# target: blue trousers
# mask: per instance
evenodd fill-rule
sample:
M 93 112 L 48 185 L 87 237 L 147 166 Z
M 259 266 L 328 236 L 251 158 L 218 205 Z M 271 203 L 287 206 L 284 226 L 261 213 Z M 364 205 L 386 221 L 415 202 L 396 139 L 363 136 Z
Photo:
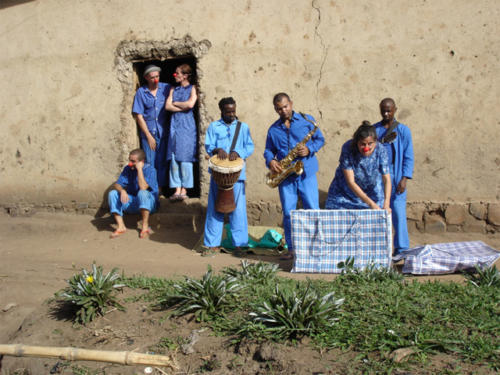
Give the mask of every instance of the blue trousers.
M 150 148 L 146 138 L 141 138 L 141 142 L 142 148 L 146 155 L 146 161 L 152 166 L 156 169 L 157 175 L 158 187 L 160 188 L 166 186 L 166 182 L 167 166 L 166 157 L 167 141 L 165 137 L 161 138 L 161 139 L 154 135 L 156 142 L 156 150 L 153 150 Z
M 154 195 L 150 191 L 144 190 L 140 190 L 136 196 L 128 194 L 130 200 L 126 203 L 122 203 L 120 199 L 120 193 L 116 190 L 111 190 L 108 195 L 108 202 L 111 214 L 117 214 L 121 216 L 125 213 L 129 213 L 134 214 L 139 213 L 142 208 L 152 213 L 156 210 L 156 204 Z
M 248 227 L 246 207 L 245 181 L 237 181 L 233 188 L 236 208 L 233 212 L 229 214 L 229 219 L 233 240 L 234 247 L 244 247 L 248 246 Z M 224 214 L 219 212 L 215 211 L 215 204 L 217 192 L 217 185 L 211 177 L 207 211 L 204 232 L 204 245 L 210 247 L 216 247 L 221 245 L 224 221 Z
M 185 188 L 193 188 L 193 162 L 179 162 L 175 160 L 175 154 L 172 154 L 170 169 L 169 184 L 170 188 L 184 187 Z
M 283 223 L 286 242 L 289 250 L 292 251 L 293 247 L 291 235 L 291 231 L 290 212 L 296 209 L 299 195 L 302 201 L 304 209 L 319 209 L 319 197 L 317 179 L 315 174 L 311 176 L 305 176 L 303 174 L 294 178 L 290 177 L 283 181 L 278 187 L 283 214 Z
M 394 251 L 395 255 L 402 251 L 408 250 L 410 245 L 407 224 L 406 210 L 406 206 L 407 192 L 401 194 L 397 194 L 396 190 L 397 186 L 397 182 L 392 179 L 391 207 L 392 211 L 392 221 L 394 228 Z

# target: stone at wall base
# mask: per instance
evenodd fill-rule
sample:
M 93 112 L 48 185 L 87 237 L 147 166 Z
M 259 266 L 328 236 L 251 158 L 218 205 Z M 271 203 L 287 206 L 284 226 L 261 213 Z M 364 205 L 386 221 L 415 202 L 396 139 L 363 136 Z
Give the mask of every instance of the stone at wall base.
M 488 223 L 496 226 L 500 226 L 500 203 L 490 203 L 488 206 Z
M 417 221 L 422 221 L 424 213 L 426 209 L 426 208 L 425 204 L 421 203 L 417 203 L 413 204 L 408 204 L 407 209 L 407 218 L 411 220 Z
M 485 233 L 486 229 L 486 222 L 479 220 L 476 219 L 469 215 L 466 219 L 465 223 L 463 226 L 463 230 L 464 232 L 477 233 Z
M 408 231 L 410 233 L 417 233 L 422 232 L 418 229 L 417 225 L 417 222 L 410 220 L 407 221 Z
M 487 208 L 484 204 L 480 203 L 471 203 L 469 206 L 469 213 L 477 219 L 481 220 L 485 220 L 487 216 Z
M 452 204 L 447 207 L 445 213 L 446 223 L 450 225 L 461 225 L 465 222 L 465 218 L 466 214 L 465 207 L 462 205 L 456 204 Z
M 462 226 L 460 225 L 448 224 L 446 230 L 447 228 L 447 232 L 462 232 Z
M 425 226 L 425 231 L 426 233 L 437 234 L 446 232 L 446 224 L 442 218 L 441 216 L 434 214 L 425 214 L 424 218 Z

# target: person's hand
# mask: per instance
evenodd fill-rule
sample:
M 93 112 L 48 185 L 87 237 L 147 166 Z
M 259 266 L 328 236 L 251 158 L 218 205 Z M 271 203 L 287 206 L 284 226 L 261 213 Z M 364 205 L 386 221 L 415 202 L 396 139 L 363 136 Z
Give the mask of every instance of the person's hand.
M 235 159 L 239 158 L 239 154 L 237 152 L 233 151 L 231 151 L 229 155 L 229 160 L 232 161 L 237 160 Z
M 135 164 L 135 168 L 138 170 L 142 170 L 144 166 L 144 161 L 139 161 Z
M 156 151 L 156 145 L 157 147 L 156 141 L 150 134 L 147 138 L 148 144 L 151 149 L 151 150 Z
M 303 145 L 299 145 L 297 149 L 298 152 L 298 156 L 303 157 L 308 156 L 310 152 L 310 151 L 307 146 Z
M 273 173 L 278 174 L 282 172 L 283 170 L 279 162 L 278 161 L 273 159 L 269 164 L 269 167 L 270 169 Z
M 390 207 L 390 203 L 384 203 L 383 208 L 385 210 L 389 213 L 387 214 L 391 214 L 392 212 L 391 208 Z
M 227 159 L 228 156 L 224 149 L 220 148 L 218 149 L 217 150 L 217 155 L 220 160 L 224 160 Z
M 129 199 L 128 192 L 127 194 L 126 190 L 121 190 L 120 197 L 121 202 L 124 204 L 128 203 Z
M 369 207 L 372 209 L 376 210 L 380 210 L 381 208 L 374 202 L 373 202 L 369 204 Z
M 405 192 L 406 188 L 407 178 L 403 176 L 399 183 L 396 190 L 397 192 L 397 194 L 401 194 Z

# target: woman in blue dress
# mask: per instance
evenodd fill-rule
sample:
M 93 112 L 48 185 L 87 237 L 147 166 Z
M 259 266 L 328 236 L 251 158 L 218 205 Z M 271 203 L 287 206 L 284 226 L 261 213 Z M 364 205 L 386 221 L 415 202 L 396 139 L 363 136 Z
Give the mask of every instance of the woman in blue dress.
M 343 145 L 338 167 L 335 173 L 335 177 L 330 186 L 325 207 L 327 209 L 384 209 L 390 212 L 391 181 L 390 176 L 388 155 L 384 147 L 379 146 L 375 129 L 369 122 L 364 121 L 354 134 L 352 139 L 348 141 Z
M 174 75 L 175 80 L 178 85 L 170 90 L 165 106 L 166 110 L 172 112 L 167 149 L 167 161 L 170 161 L 169 187 L 176 189 L 175 193 L 169 199 L 173 201 L 187 199 L 187 189 L 193 188 L 193 162 L 196 161 L 197 139 L 197 131 L 192 108 L 196 105 L 197 97 L 196 89 L 191 83 L 192 70 L 190 66 L 186 64 L 182 64 L 176 68 Z

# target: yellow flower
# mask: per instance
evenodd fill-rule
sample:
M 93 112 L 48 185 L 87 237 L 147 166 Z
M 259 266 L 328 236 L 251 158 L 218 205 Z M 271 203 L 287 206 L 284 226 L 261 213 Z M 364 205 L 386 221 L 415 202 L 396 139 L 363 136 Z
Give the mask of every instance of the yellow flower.
M 93 283 L 94 279 L 93 276 L 90 275 L 86 277 L 86 281 L 89 283 Z

